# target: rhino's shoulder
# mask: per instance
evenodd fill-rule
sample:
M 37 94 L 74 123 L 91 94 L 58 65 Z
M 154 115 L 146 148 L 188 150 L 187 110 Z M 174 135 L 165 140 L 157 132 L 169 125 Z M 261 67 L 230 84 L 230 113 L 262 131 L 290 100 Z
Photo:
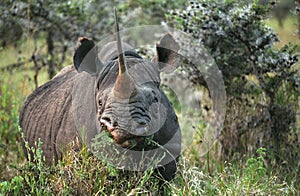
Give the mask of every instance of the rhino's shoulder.
M 71 87 L 73 84 L 73 78 L 77 75 L 77 71 L 75 70 L 74 66 L 68 66 L 63 69 L 49 81 L 39 87 L 33 91 L 31 95 L 28 98 L 28 99 L 36 97 L 41 94 L 47 93 L 48 95 L 50 92 L 57 91 L 58 89 L 63 90 L 61 89 L 66 89 L 67 87 Z
M 22 125 L 23 118 L 27 113 L 35 110 L 37 106 L 41 107 L 45 107 L 45 108 L 52 104 L 54 105 L 58 102 L 56 101 L 61 99 L 65 96 L 70 94 L 72 90 L 75 76 L 76 77 L 77 73 L 73 66 L 68 66 L 62 70 L 53 78 L 49 81 L 42 85 L 36 89 L 29 95 L 24 103 L 20 113 L 20 122 Z M 43 103 L 45 104 L 40 104 Z
M 51 79 L 54 79 L 61 76 L 68 74 L 75 71 L 75 69 L 73 65 L 70 65 L 64 68 Z

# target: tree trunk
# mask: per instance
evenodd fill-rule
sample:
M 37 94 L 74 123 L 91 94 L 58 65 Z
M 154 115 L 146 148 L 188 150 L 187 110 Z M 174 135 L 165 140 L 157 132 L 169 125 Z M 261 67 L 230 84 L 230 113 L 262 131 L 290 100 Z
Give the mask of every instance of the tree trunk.
M 48 56 L 49 54 L 48 61 L 48 73 L 49 79 L 53 78 L 55 75 L 55 65 L 54 56 L 53 49 L 54 51 L 53 36 L 52 38 L 53 34 L 52 31 L 49 31 L 47 37 L 47 42 Z
M 298 34 L 300 40 L 300 0 L 298 0 Z

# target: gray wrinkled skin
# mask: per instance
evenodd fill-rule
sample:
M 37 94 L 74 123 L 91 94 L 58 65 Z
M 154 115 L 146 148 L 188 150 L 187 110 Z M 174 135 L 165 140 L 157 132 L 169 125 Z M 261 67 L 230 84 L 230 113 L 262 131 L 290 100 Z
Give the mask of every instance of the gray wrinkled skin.
M 30 147 L 36 147 L 36 142 L 40 139 L 42 143 L 43 154 L 47 163 L 52 164 L 61 159 L 64 151 L 69 148 L 71 143 L 74 150 L 80 149 L 82 142 L 89 143 L 97 133 L 104 131 L 108 131 L 117 144 L 126 148 L 130 148 L 128 141 L 135 140 L 137 145 L 134 150 L 148 150 L 156 147 L 147 145 L 144 139 L 150 135 L 156 143 L 161 145 L 165 145 L 174 156 L 171 162 L 158 169 L 162 176 L 167 180 L 173 179 L 176 169 L 176 164 L 181 148 L 181 138 L 180 129 L 177 118 L 171 104 L 164 93 L 160 88 L 160 80 L 159 71 L 161 68 L 158 62 L 169 63 L 173 63 L 176 61 L 164 51 L 157 50 L 157 54 L 153 62 L 139 58 L 127 44 L 124 48 L 131 53 L 125 56 L 129 77 L 129 81 L 133 80 L 132 84 L 135 88 L 129 88 L 130 92 L 125 97 L 123 92 L 119 95 L 116 89 L 118 77 L 118 52 L 116 48 L 116 44 L 112 42 L 103 47 L 98 53 L 98 58 L 105 62 L 101 71 L 94 74 L 88 74 L 85 72 L 78 73 L 79 62 L 74 61 L 75 66 L 69 66 L 64 69 L 51 80 L 34 91 L 26 100 L 20 113 L 20 125 L 27 141 Z M 84 41 L 92 42 L 90 40 L 82 39 L 81 44 L 74 57 L 87 55 L 83 52 L 82 55 L 80 51 L 84 46 Z M 86 101 L 83 101 L 80 105 L 76 104 L 80 99 L 84 100 L 88 100 L 90 107 L 85 107 Z M 74 97 L 74 89 L 86 97 Z M 173 41 L 169 33 L 162 42 Z M 127 79 L 122 79 L 121 85 L 123 89 Z M 82 86 L 75 84 L 81 81 L 87 82 Z M 84 137 L 82 134 L 82 128 L 86 129 Z M 168 143 L 173 137 L 173 141 L 170 145 Z M 24 147 L 26 156 L 29 154 Z M 87 122 L 95 122 L 85 124 Z M 89 119 L 95 117 L 95 119 Z

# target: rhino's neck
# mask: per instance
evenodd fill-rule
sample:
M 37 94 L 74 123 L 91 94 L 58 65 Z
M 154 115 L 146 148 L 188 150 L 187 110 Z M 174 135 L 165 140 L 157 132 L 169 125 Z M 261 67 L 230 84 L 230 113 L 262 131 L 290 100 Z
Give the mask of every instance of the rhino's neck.
M 114 60 L 118 58 L 118 55 L 117 42 L 115 41 L 107 44 L 101 49 L 98 55 L 102 62 L 109 62 Z M 128 44 L 123 42 L 123 44 L 122 42 L 125 57 L 127 56 L 131 56 L 137 58 L 143 58 L 139 56 L 133 47 Z

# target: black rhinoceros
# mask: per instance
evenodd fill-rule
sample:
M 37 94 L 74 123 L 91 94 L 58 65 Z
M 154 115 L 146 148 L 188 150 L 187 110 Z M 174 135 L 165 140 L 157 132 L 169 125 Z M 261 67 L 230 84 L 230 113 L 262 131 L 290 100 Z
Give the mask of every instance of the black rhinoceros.
M 55 163 L 62 158 L 63 152 L 69 144 L 75 141 L 74 150 L 79 149 L 83 143 L 90 144 L 98 133 L 107 132 L 114 141 L 114 144 L 123 149 L 129 149 L 135 152 L 145 152 L 163 148 L 166 153 L 158 165 L 158 170 L 166 180 L 172 179 L 176 171 L 176 164 L 181 148 L 181 136 L 180 127 L 175 113 L 170 102 L 160 87 L 160 70 L 164 69 L 166 65 L 176 67 L 178 63 L 177 51 L 180 49 L 171 34 L 165 34 L 156 47 L 156 55 L 152 61 L 141 58 L 129 44 L 122 43 L 120 39 L 117 17 L 115 16 L 117 41 L 111 42 L 102 47 L 99 52 L 92 40 L 81 37 L 74 55 L 74 66 L 66 67 L 52 79 L 35 90 L 26 100 L 20 113 L 20 126 L 29 145 L 36 148 L 36 142 L 41 139 L 44 158 L 49 163 Z M 151 136 L 152 143 L 147 140 Z M 155 156 L 156 152 L 148 154 Z M 25 150 L 25 154 L 32 153 Z M 131 141 L 135 141 L 133 147 Z

